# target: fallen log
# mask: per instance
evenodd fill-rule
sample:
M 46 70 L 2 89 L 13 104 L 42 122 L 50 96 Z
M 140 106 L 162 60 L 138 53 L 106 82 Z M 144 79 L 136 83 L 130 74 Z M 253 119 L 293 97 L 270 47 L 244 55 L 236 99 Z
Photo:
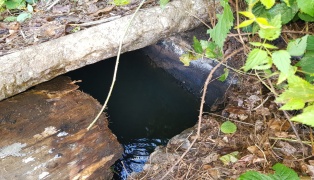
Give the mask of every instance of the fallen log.
M 44 43 L 26 48 L 20 51 L 0 57 L 1 66 L 0 67 L 0 100 L 11 96 L 21 92 L 35 85 L 53 78 L 59 75 L 67 72 L 101 60 L 116 56 L 120 39 L 126 28 L 131 18 L 131 14 L 119 19 L 89 28 L 85 30 Z M 159 7 L 155 7 L 139 11 L 134 20 L 123 42 L 122 52 L 131 51 L 156 43 L 160 39 L 171 35 L 174 33 L 182 32 L 196 27 L 201 24 L 200 20 L 207 21 L 209 13 L 207 9 L 214 2 L 206 0 L 177 0 L 170 2 L 163 10 Z
M 122 148 L 115 137 L 107 127 L 108 123 L 103 114 L 96 124 L 90 131 L 85 130 L 91 120 L 99 111 L 101 106 L 95 99 L 88 95 L 77 90 L 78 86 L 71 82 L 70 78 L 64 77 L 59 77 L 51 81 L 44 83 L 28 91 L 0 102 L 0 136 L 2 140 L 0 142 L 0 179 L 89 179 L 111 179 L 113 173 L 109 168 L 122 154 Z

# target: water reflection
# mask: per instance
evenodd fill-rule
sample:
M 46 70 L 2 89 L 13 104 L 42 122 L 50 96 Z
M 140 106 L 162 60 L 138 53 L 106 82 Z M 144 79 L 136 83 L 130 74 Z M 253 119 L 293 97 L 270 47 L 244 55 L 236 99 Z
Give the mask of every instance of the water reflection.
M 119 172 L 114 175 L 114 180 L 123 179 L 127 179 L 128 174 L 130 174 L 133 172 L 140 172 L 143 170 L 143 166 L 146 162 L 148 160 L 149 156 L 154 150 L 157 146 L 166 144 L 168 140 L 141 138 L 143 139 L 135 139 L 130 141 L 130 142 L 123 145 L 124 149 L 124 153 L 122 158 L 118 160 L 114 167 L 114 172 Z

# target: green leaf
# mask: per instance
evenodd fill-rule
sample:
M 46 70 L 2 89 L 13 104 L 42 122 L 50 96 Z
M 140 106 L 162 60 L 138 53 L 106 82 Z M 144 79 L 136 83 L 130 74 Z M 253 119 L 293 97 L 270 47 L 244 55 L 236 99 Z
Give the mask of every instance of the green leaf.
M 281 84 L 281 83 L 287 79 L 289 77 L 294 75 L 297 69 L 297 67 L 291 66 L 290 67 L 288 74 L 284 73 L 281 72 L 279 75 L 277 85 Z
M 187 54 L 184 54 L 179 57 L 180 61 L 185 65 L 183 66 L 189 66 L 190 62 L 190 61 L 198 59 L 197 58 L 197 57 L 190 53 L 185 53 Z
M 308 82 L 301 78 L 297 76 L 293 75 L 288 77 L 288 89 L 283 92 L 280 96 L 276 98 L 276 102 L 279 103 L 288 103 L 291 101 L 303 101 L 304 103 L 309 102 L 314 102 L 314 86 Z
M 272 53 L 272 58 L 273 62 L 279 70 L 283 73 L 288 74 L 289 72 L 291 60 L 290 61 L 291 56 L 290 55 L 287 51 L 283 50 L 278 50 L 280 51 L 276 51 Z
M 278 163 L 276 163 L 273 167 L 273 168 L 275 171 L 276 172 L 272 175 L 268 175 L 262 174 L 258 172 L 254 171 L 249 171 L 241 175 L 238 180 L 298 180 L 300 179 L 295 171 L 289 168 L 282 164 Z
M 243 22 L 238 25 L 240 26 L 236 26 L 235 29 L 246 27 L 250 25 L 255 21 L 253 20 L 247 20 L 243 21 Z
M 269 40 L 273 40 L 277 39 L 280 35 L 281 31 L 281 15 L 280 14 L 276 15 L 270 22 L 270 25 L 274 27 L 273 28 L 269 28 L 265 29 L 266 28 L 261 28 L 259 31 L 259 36 L 264 39 Z
M 27 6 L 27 8 L 28 12 L 32 13 L 33 11 L 33 5 L 32 7 L 29 3 Z
M 267 175 L 263 174 L 262 174 L 258 172 L 254 171 L 249 171 L 245 172 L 246 173 L 240 175 L 240 177 L 236 180 L 274 180 Z
M 220 128 L 222 132 L 226 134 L 231 133 L 235 133 L 237 129 L 237 127 L 234 123 L 230 121 L 227 121 L 223 123 Z
M 300 179 L 295 171 L 291 169 L 280 163 L 276 163 L 273 167 L 274 171 L 275 169 L 275 174 L 274 174 L 269 177 L 272 177 L 273 179 L 288 180 L 298 180 Z
M 33 5 L 33 4 L 38 2 L 38 0 L 25 0 L 27 3 Z
M 308 35 L 306 35 L 301 38 L 296 39 L 288 43 L 287 50 L 291 56 L 302 56 L 305 52 L 307 44 Z
M 251 45 L 259 47 L 264 47 L 268 49 L 277 49 L 279 48 L 275 46 L 267 43 L 253 42 L 249 42 Z
M 195 51 L 195 52 L 200 54 L 203 53 L 202 45 L 201 44 L 199 40 L 194 36 L 193 39 L 193 47 Z
M 12 22 L 16 21 L 16 18 L 18 17 L 13 16 L 9 16 L 5 18 L 4 21 L 7 22 Z
M 222 0 L 220 2 L 224 10 L 222 15 L 217 15 L 218 19 L 218 22 L 214 28 L 207 31 L 212 39 L 218 46 L 220 48 L 222 48 L 227 35 L 230 31 L 230 30 L 233 25 L 233 21 L 234 19 L 233 14 L 230 7 L 228 3 Z
M 304 101 L 303 101 L 299 99 L 291 99 L 290 101 L 285 104 L 285 105 L 280 108 L 280 110 L 296 110 L 303 109 L 305 105 Z
M 286 24 L 292 20 L 298 11 L 299 9 L 296 2 L 294 0 L 294 2 L 290 7 L 285 4 L 286 3 L 281 3 L 277 4 L 267 12 L 267 17 L 270 18 L 276 16 L 277 14 L 281 14 L 281 18 L 282 24 Z
M 304 21 L 309 22 L 314 22 L 314 17 L 304 13 L 300 12 L 299 11 L 298 16 L 299 18 Z
M 265 9 L 269 9 L 275 4 L 275 0 L 261 0 L 261 3 L 267 8 Z
M 239 14 L 241 14 L 246 17 L 250 19 L 255 19 L 255 15 L 251 12 L 247 11 L 240 11 Z
M 304 57 L 295 65 L 301 67 L 302 71 L 306 72 L 305 76 L 307 81 L 309 81 L 310 82 L 314 80 L 314 76 L 309 75 L 312 74 L 314 74 L 314 36 L 310 35 L 307 39 L 306 54 L 305 52 Z
M 6 8 L 9 9 L 20 9 L 25 7 L 25 1 L 21 0 L 9 0 L 5 1 Z
M 249 54 L 244 67 L 244 71 L 249 71 L 247 70 L 253 69 L 258 66 L 260 65 L 267 64 L 269 61 L 269 59 L 266 51 L 259 49 L 253 49 Z
M 161 8 L 165 8 L 165 7 L 169 2 L 169 0 L 161 0 L 159 1 L 160 5 Z
M 225 68 L 224 67 L 224 72 L 218 79 L 219 81 L 224 82 L 227 78 L 229 74 L 229 69 Z
M 19 22 L 23 22 L 27 19 L 29 19 L 33 16 L 29 13 L 27 12 L 22 12 L 22 13 L 18 15 L 16 20 Z
M 289 8 L 290 6 L 290 1 L 288 0 L 283 0 L 283 3 L 284 1 Z
M 310 105 L 312 106 L 309 106 L 303 109 L 303 113 L 300 114 L 291 118 L 292 121 L 294 121 L 314 127 L 314 105 Z
M 297 0 L 298 7 L 300 8 L 301 12 L 305 13 L 313 17 L 314 15 L 314 0 Z
M 238 160 L 236 156 L 237 156 L 239 152 L 237 151 L 235 151 L 233 152 L 220 157 L 219 159 L 225 164 L 223 165 L 228 165 L 229 163 L 233 163 L 238 161 Z
M 121 6 L 130 4 L 130 0 L 113 0 L 112 4 L 116 5 L 117 6 Z

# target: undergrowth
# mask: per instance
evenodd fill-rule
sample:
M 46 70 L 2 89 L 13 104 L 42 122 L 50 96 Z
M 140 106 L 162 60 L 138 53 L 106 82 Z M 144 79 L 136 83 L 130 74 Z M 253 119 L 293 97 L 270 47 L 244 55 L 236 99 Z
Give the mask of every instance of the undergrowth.
M 311 22 L 314 22 L 314 0 L 245 0 L 246 7 L 244 11 L 239 11 L 238 8 L 240 3 L 236 0 L 236 10 L 237 24 L 234 28 L 238 31 L 238 36 L 247 54 L 247 58 L 243 67 L 235 72 L 254 74 L 269 90 L 275 98 L 274 102 L 278 104 L 288 120 L 314 127 L 314 35 L 308 30 Z M 217 59 L 221 61 L 225 55 L 223 51 L 224 47 L 224 43 L 234 24 L 235 17 L 227 0 L 220 0 L 220 5 L 223 9 L 222 13 L 216 15 L 218 20 L 215 26 L 207 31 L 210 36 L 211 40 L 200 40 L 195 37 L 193 39 L 193 51 L 183 55 L 179 58 L 185 66 L 189 66 L 191 61 L 204 57 Z M 297 175 L 290 169 L 280 164 L 277 164 L 272 168 L 277 172 L 273 175 L 265 175 L 254 172 L 248 172 L 240 176 L 240 179 L 298 179 Z M 304 27 L 298 38 L 289 39 L 285 46 L 281 46 L 277 45 L 275 40 L 279 39 L 283 32 L 283 26 L 290 27 L 288 25 L 295 22 L 303 23 Z M 227 133 L 232 133 L 236 130 L 231 121 L 228 125 L 224 124 L 221 127 L 221 131 Z M 224 80 L 228 77 L 229 70 L 225 68 L 225 73 L 221 75 L 220 80 Z M 249 44 L 243 43 L 244 34 L 254 38 L 249 38 Z M 244 20 L 239 24 L 239 14 Z M 292 116 L 288 112 L 296 114 Z M 279 177 L 278 173 L 284 175 Z M 294 130 L 298 137 L 296 130 Z M 293 175 L 291 176 L 291 170 Z

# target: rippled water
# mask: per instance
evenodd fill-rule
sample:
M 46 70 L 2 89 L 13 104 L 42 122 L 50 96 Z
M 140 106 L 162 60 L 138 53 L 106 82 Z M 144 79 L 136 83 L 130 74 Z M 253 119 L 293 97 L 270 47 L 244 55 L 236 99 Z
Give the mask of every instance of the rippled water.
M 141 171 L 143 166 L 149 155 L 153 151 L 156 146 L 166 144 L 169 138 L 192 126 L 196 123 L 198 114 L 199 102 L 193 95 L 185 91 L 175 79 L 163 70 L 156 67 L 150 59 L 140 51 L 122 54 L 115 88 L 106 110 L 109 118 L 109 127 L 118 138 L 119 142 L 124 146 L 124 153 L 122 158 L 115 163 L 114 170 L 117 173 L 113 179 L 125 179 L 128 173 Z M 113 58 L 79 69 L 68 74 L 71 78 L 76 80 L 81 79 L 83 82 L 79 84 L 82 90 L 97 99 L 103 104 L 108 92 L 112 77 L 114 67 L 115 59 Z M 121 160 L 125 166 L 122 165 Z

